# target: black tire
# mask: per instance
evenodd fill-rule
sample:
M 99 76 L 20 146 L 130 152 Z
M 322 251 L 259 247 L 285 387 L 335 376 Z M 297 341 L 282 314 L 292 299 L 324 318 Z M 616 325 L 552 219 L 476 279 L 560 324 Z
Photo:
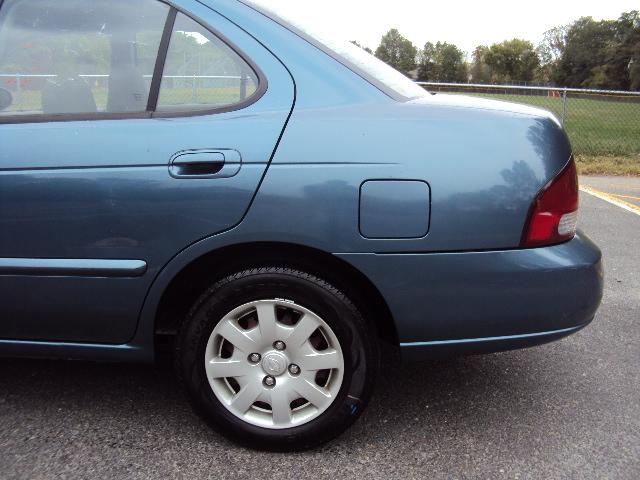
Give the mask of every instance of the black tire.
M 262 267 L 238 272 L 215 283 L 196 302 L 182 325 L 176 340 L 175 363 L 177 374 L 196 412 L 218 431 L 230 439 L 247 446 L 263 450 L 286 451 L 309 449 L 337 437 L 358 418 L 371 397 L 378 367 L 378 346 L 373 325 L 367 323 L 352 302 L 338 289 L 317 277 L 294 269 L 275 267 Z M 344 372 L 342 385 L 333 403 L 319 416 L 305 424 L 280 430 L 259 427 L 246 422 L 232 414 L 216 397 L 207 379 L 204 364 L 205 346 L 216 324 L 232 309 L 252 301 L 271 298 L 286 298 L 318 314 L 334 332 L 342 349 L 344 360 Z

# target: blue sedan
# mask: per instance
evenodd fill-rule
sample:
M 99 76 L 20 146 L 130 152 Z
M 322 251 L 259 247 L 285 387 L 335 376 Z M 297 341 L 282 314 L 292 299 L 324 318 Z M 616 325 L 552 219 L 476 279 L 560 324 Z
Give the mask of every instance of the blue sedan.
M 162 351 L 173 354 L 177 375 L 197 412 L 220 432 L 244 444 L 271 450 L 305 449 L 334 438 L 356 420 L 371 398 L 383 343 L 398 346 L 406 359 L 493 352 L 531 346 L 563 338 L 590 324 L 601 301 L 603 276 L 600 251 L 577 227 L 578 195 L 576 168 L 566 134 L 551 113 L 525 106 L 460 96 L 433 95 L 354 45 L 323 37 L 260 0 L 3 0 L 0 13 L 0 355 L 150 362 Z

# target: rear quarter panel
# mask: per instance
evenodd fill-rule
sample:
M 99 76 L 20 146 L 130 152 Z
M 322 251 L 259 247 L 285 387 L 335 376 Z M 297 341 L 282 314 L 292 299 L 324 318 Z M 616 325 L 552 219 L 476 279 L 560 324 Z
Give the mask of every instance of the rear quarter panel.
M 570 146 L 563 131 L 553 119 L 517 113 L 430 105 L 426 102 L 418 104 L 393 103 L 321 110 L 300 108 L 295 110 L 283 139 L 244 226 L 267 232 L 272 221 L 281 227 L 271 240 L 292 240 L 337 252 L 453 251 L 514 248 L 518 246 L 528 211 L 537 192 L 563 168 L 570 156 Z M 364 238 L 358 230 L 359 185 L 370 179 L 406 179 L 427 181 L 431 190 L 431 217 L 429 234 L 421 238 L 394 240 Z
M 236 233 L 244 238 L 249 231 L 263 241 L 292 241 L 334 252 L 452 251 L 512 248 L 518 246 L 529 208 L 537 192 L 563 168 L 570 156 L 570 145 L 558 122 L 545 111 L 499 102 L 437 95 L 401 102 L 392 99 L 325 53 L 261 14 L 237 2 L 207 1 L 265 44 L 287 66 L 296 84 L 295 107 L 276 153 L 250 211 Z M 431 190 L 430 231 L 420 238 L 393 240 L 364 238 L 358 228 L 360 185 L 371 179 L 421 180 L 428 183 Z

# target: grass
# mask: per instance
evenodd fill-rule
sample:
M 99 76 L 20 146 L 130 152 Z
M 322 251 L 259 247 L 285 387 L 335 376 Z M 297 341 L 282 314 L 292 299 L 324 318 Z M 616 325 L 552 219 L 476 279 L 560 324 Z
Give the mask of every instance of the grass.
M 640 101 L 634 102 L 619 100 L 604 100 L 603 96 L 597 97 L 592 98 L 568 98 L 567 102 L 564 126 L 571 140 L 574 151 L 578 154 L 595 155 L 630 156 L 640 154 Z M 543 96 L 478 94 L 483 97 L 517 102 L 547 109 L 560 118 L 562 117 L 562 99 Z
M 609 175 L 632 176 L 640 176 L 640 155 L 632 156 L 610 156 L 576 155 L 576 161 L 579 173 L 583 175 Z
M 625 101 L 623 97 L 606 97 L 594 95 L 590 98 L 567 98 L 564 126 L 571 141 L 580 172 L 585 174 L 640 175 L 640 101 L 633 102 Z M 516 102 L 546 109 L 552 112 L 560 119 L 563 114 L 563 103 L 561 98 L 536 95 L 523 95 L 480 93 L 471 94 L 486 98 Z
M 161 89 L 159 101 L 160 105 L 168 106 L 185 105 L 209 105 L 213 106 L 233 104 L 241 100 L 239 87 L 201 88 L 182 87 Z M 34 90 L 24 90 L 15 96 L 13 104 L 8 108 L 6 112 L 17 113 L 21 112 L 30 113 L 42 112 L 41 92 Z M 103 87 L 93 87 L 92 92 L 98 111 L 105 111 L 107 103 L 107 89 Z M 247 94 L 250 95 L 255 91 L 248 87 Z

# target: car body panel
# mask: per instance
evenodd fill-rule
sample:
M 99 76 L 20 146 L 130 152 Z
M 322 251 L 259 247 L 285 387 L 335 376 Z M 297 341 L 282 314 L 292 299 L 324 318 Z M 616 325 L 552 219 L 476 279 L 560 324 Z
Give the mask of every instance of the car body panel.
M 281 215 L 292 223 L 309 224 L 308 209 L 313 208 L 316 218 L 326 224 L 321 226 L 316 223 L 314 229 L 338 229 L 331 252 L 457 251 L 461 250 L 513 248 L 519 245 L 527 214 L 536 193 L 568 163 L 571 149 L 564 133 L 553 120 L 500 112 L 468 111 L 427 105 L 399 104 L 390 106 L 373 106 L 302 111 L 296 107 L 268 174 L 258 194 L 258 200 L 248 216 L 258 224 L 267 222 L 267 211 Z M 372 179 L 422 179 L 431 185 L 431 229 L 426 237 L 405 240 L 365 239 L 357 230 L 357 204 L 360 184 Z M 312 135 L 321 128 L 339 147 L 328 153 L 323 142 Z M 292 195 L 301 201 L 274 210 L 274 205 L 283 203 L 283 195 Z M 344 207 L 338 210 L 326 199 L 338 199 Z M 388 128 L 388 118 L 393 118 L 394 128 Z M 314 235 L 322 242 L 323 235 Z
M 600 250 L 581 232 L 573 241 L 551 247 L 497 251 L 395 254 L 342 254 L 336 255 L 367 275 L 380 290 L 394 317 L 402 354 L 412 360 L 471 353 L 482 353 L 526 347 L 548 342 L 576 332 L 592 320 L 602 297 L 603 270 Z M 0 341 L 0 352 L 6 355 L 63 356 L 118 361 L 152 361 L 156 310 L 165 290 L 182 268 L 211 251 L 235 244 L 239 239 L 223 235 L 205 239 L 179 254 L 160 274 L 151 289 L 141 315 L 141 321 L 135 338 L 128 345 L 104 345 L 76 343 Z
M 510 248 L 518 246 L 532 197 L 567 164 L 572 151 L 566 135 L 552 114 L 540 109 L 497 101 L 452 95 L 429 95 L 404 102 L 395 101 L 335 60 L 326 53 L 275 22 L 265 22 L 262 14 L 234 2 L 207 2 L 267 43 L 269 47 L 288 67 L 297 84 L 296 105 L 255 206 L 264 209 L 253 217 L 259 223 L 273 204 L 282 201 L 274 195 L 292 194 L 297 198 L 308 198 L 318 218 L 342 226 L 331 252 L 457 251 L 471 249 Z M 364 239 L 354 227 L 355 211 L 350 207 L 357 201 L 359 186 L 369 179 L 421 179 L 432 185 L 430 234 L 422 238 L 397 240 Z M 293 223 L 306 222 L 308 207 L 297 201 L 285 212 L 276 210 Z M 332 190 L 346 207 L 339 211 L 321 199 L 332 197 Z M 299 175 L 293 165 L 304 166 Z M 340 168 L 340 179 L 336 181 L 336 168 Z
M 399 103 L 313 45 L 249 7 L 232 0 L 175 1 L 205 24 L 209 20 L 257 63 L 269 80 L 269 90 L 259 102 L 240 111 L 200 117 L 0 126 L 0 206 L 5 224 L 0 235 L 0 257 L 140 260 L 148 264 L 143 276 L 113 277 L 62 274 L 58 277 L 0 276 L 0 295 L 16 295 L 11 307 L 43 334 L 38 342 L 12 335 L 0 341 L 1 354 L 49 355 L 110 360 L 153 360 L 156 317 L 164 294 L 178 274 L 204 256 L 224 247 L 262 243 L 304 246 L 333 255 L 362 273 L 378 290 L 389 308 L 401 345 L 411 358 L 423 358 L 433 351 L 457 353 L 498 350 L 548 341 L 576 331 L 592 319 L 603 291 L 600 251 L 582 234 L 565 244 L 533 249 L 518 248 L 532 199 L 569 161 L 571 150 L 567 137 L 552 114 L 536 109 L 458 96 L 431 95 Z M 428 234 L 409 238 L 369 238 L 360 231 L 360 186 L 371 181 L 423 181 L 431 191 Z M 188 180 L 171 178 L 168 161 L 181 150 L 230 148 L 241 151 L 242 168 L 232 177 L 215 179 L 215 188 L 187 186 Z M 30 147 L 39 153 L 32 169 L 7 169 L 33 136 L 47 140 Z M 42 320 L 53 300 L 72 323 L 73 338 Z M 25 306 L 42 290 L 49 296 L 33 303 L 39 315 L 30 320 Z M 399 199 L 399 208 L 420 216 L 412 198 Z M 127 226 L 126 235 L 106 232 L 113 223 Z M 114 159 L 111 148 L 126 143 L 129 150 Z M 72 140 L 80 137 L 86 145 L 77 149 Z M 218 127 L 228 135 L 216 138 Z M 192 138 L 208 138 L 195 145 Z M 85 293 L 87 303 L 76 302 Z M 94 326 L 82 325 L 91 317 Z M 56 204 L 62 196 L 67 205 Z
M 231 228 L 240 222 L 247 211 L 274 151 L 294 102 L 294 84 L 286 68 L 260 44 L 232 23 L 197 2 L 186 0 L 180 4 L 197 18 L 205 20 L 257 63 L 270 84 L 266 92 L 254 103 L 239 111 L 185 117 L 0 124 L 0 259 L 27 259 L 36 264 L 39 259 L 47 259 L 47 266 L 59 258 L 61 268 L 68 259 L 85 260 L 89 263 L 106 259 L 143 260 L 147 265 L 144 275 L 121 279 L 108 270 L 93 276 L 81 271 L 53 275 L 49 272 L 38 273 L 36 269 L 17 275 L 0 276 L 0 297 L 15 299 L 0 305 L 0 338 L 122 343 L 133 337 L 146 293 L 158 272 L 178 252 L 201 239 Z M 177 153 L 201 149 L 236 152 L 242 159 L 233 158 L 234 174 L 223 178 L 173 178 L 169 165 Z
M 409 349 L 423 343 L 428 348 L 429 342 L 456 341 L 524 335 L 574 328 L 589 322 L 594 316 L 602 298 L 603 278 L 600 250 L 581 232 L 571 241 L 551 247 L 500 251 L 425 254 L 344 254 L 337 255 L 367 275 L 380 290 L 395 318 L 401 347 Z

